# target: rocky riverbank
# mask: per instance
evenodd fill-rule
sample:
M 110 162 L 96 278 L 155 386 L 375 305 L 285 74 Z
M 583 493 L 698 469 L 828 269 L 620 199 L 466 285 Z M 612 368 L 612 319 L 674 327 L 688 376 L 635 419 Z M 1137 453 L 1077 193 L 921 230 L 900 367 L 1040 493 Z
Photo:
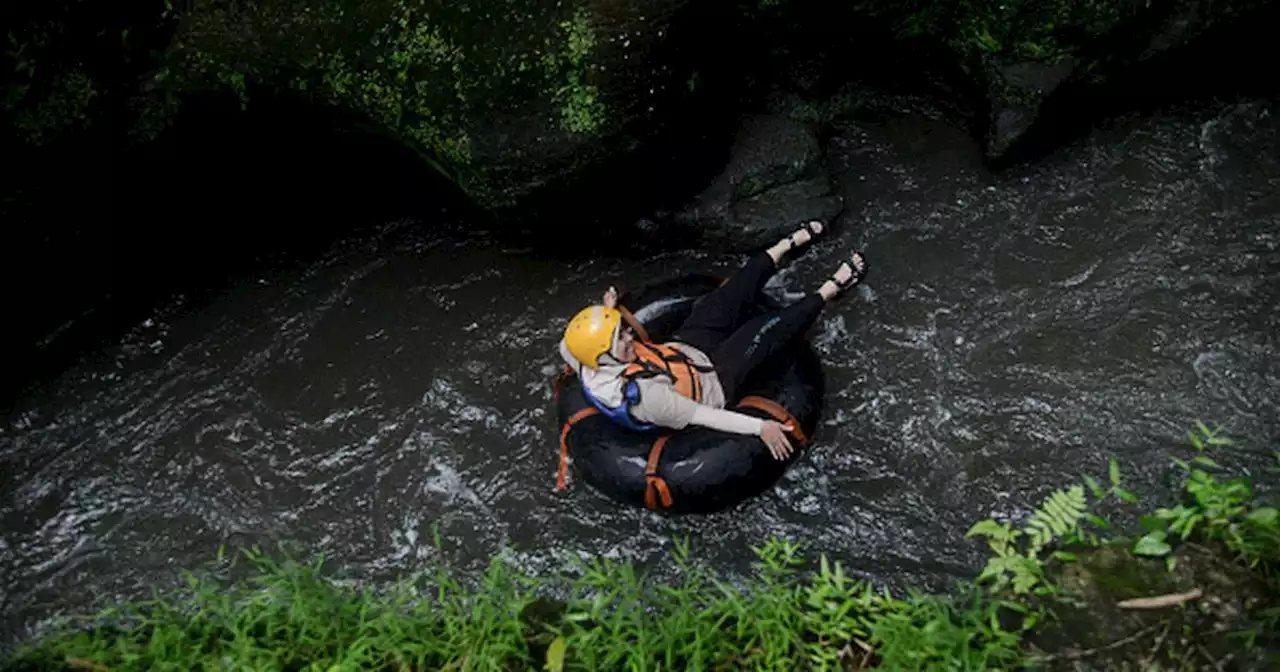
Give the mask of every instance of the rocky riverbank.
M 184 108 L 211 94 L 246 107 L 292 100 L 333 111 L 336 123 L 387 137 L 415 153 L 483 208 L 500 211 L 550 205 L 547 193 L 607 186 L 627 205 L 662 200 L 661 186 L 679 184 L 695 194 L 719 168 L 716 158 L 690 162 L 695 154 L 723 156 L 742 115 L 761 110 L 763 99 L 780 87 L 818 96 L 858 79 L 919 80 L 962 103 L 991 160 L 1007 159 L 1063 123 L 1111 104 L 1114 84 L 1206 62 L 1218 81 L 1257 66 L 1246 47 L 1275 11 L 1259 0 L 1142 2 L 1127 0 L 1060 1 L 862 2 L 832 5 L 781 0 L 730 1 L 640 0 L 618 3 L 583 0 L 505 4 L 424 0 L 273 0 L 167 3 L 153 11 L 92 8 L 62 0 L 6 7 L 9 26 L 3 112 L 17 148 L 47 147 L 96 129 L 146 143 L 174 127 Z M 700 197 L 693 218 L 716 225 L 723 217 L 723 179 Z M 651 176 L 656 165 L 678 166 L 702 176 L 682 181 Z M 825 194 L 820 184 L 793 188 L 816 200 Z M 767 215 L 772 207 L 767 200 L 740 208 Z M 1224 47 L 1243 43 L 1247 50 L 1223 55 Z M 814 212 L 830 212 L 830 204 L 814 205 Z

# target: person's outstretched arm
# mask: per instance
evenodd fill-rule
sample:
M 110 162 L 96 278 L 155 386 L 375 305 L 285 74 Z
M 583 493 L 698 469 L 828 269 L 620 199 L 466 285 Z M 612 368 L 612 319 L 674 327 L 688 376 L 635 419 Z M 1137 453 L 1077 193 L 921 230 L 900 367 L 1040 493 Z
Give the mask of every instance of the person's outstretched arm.
M 633 409 L 633 415 L 642 422 L 678 430 L 690 425 L 695 425 L 735 434 L 759 436 L 777 459 L 783 459 L 791 453 L 792 448 L 785 434 L 793 428 L 770 420 L 764 420 L 733 411 L 711 407 L 694 401 L 676 392 L 670 385 L 657 381 L 640 381 L 641 402 Z

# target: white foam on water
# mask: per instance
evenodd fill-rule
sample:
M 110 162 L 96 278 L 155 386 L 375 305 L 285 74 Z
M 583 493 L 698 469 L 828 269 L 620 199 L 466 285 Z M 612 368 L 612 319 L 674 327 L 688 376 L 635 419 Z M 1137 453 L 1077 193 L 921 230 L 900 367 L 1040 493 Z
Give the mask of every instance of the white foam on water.
M 446 495 L 446 502 L 451 503 L 462 501 L 468 503 L 481 510 L 488 510 L 487 505 L 466 482 L 461 473 L 449 465 L 434 459 L 429 465 L 436 473 L 428 477 L 421 485 L 422 492 L 428 494 L 441 494 Z

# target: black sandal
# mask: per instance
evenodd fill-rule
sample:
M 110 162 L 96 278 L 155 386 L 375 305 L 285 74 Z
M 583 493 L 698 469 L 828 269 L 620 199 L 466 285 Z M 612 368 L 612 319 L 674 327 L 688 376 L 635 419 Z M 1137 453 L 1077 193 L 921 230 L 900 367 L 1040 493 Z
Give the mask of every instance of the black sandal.
M 865 277 L 867 272 L 867 263 L 865 257 L 862 257 L 861 253 L 856 253 L 862 262 L 861 266 L 855 264 L 848 260 L 841 263 L 850 267 L 852 272 L 850 278 L 844 282 L 839 281 L 834 274 L 828 279 L 837 286 L 842 293 L 847 289 L 855 286 L 861 282 Z
M 806 246 L 812 243 L 816 238 L 827 230 L 827 225 L 820 221 L 816 220 L 810 220 L 799 228 L 809 233 L 809 240 L 803 243 L 798 243 L 796 237 L 800 232 L 800 230 L 795 231 L 786 237 L 790 246 L 787 251 L 790 252 L 798 249 L 798 246 Z

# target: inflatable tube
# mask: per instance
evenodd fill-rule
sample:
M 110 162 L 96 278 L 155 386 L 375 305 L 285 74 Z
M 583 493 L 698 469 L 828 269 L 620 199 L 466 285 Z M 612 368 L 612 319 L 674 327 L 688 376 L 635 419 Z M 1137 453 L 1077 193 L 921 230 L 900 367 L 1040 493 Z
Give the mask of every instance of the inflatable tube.
M 583 394 L 578 376 L 567 373 L 554 382 L 562 452 L 570 456 L 575 473 L 593 488 L 617 502 L 675 513 L 708 513 L 724 510 L 772 488 L 802 451 L 805 442 L 817 428 L 824 391 L 824 375 L 817 355 L 803 338 L 745 383 L 742 400 L 730 400 L 729 409 L 757 417 L 777 419 L 781 410 L 797 422 L 800 432 L 790 436 L 795 449 L 786 460 L 776 460 L 759 437 L 734 434 L 693 426 L 674 432 L 644 434 L 627 430 L 598 413 Z M 691 311 L 695 299 L 717 288 L 723 280 L 706 275 L 683 276 L 649 285 L 632 297 L 622 296 L 619 303 L 630 309 L 653 342 L 665 342 Z M 757 313 L 778 307 L 763 295 L 754 309 Z M 653 460 L 655 443 L 662 443 Z

